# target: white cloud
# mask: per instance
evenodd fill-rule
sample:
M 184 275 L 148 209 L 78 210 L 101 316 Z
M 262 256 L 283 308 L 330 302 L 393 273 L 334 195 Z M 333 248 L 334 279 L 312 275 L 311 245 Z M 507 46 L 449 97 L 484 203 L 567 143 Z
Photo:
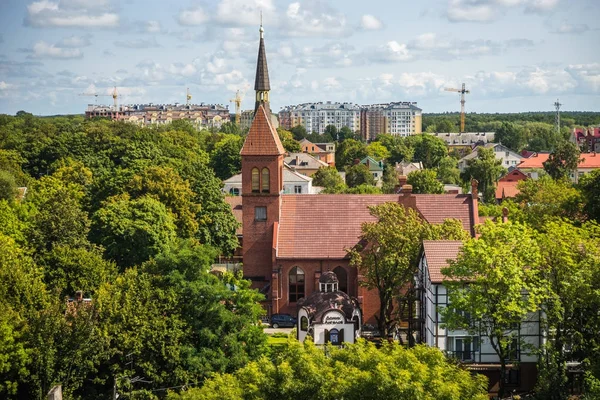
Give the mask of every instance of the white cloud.
M 60 40 L 56 45 L 57 47 L 66 48 L 77 48 L 89 46 L 91 45 L 91 40 L 92 36 L 90 35 L 79 36 L 75 35 L 71 35 Z
M 149 20 L 151 21 L 146 21 L 145 26 L 145 31 L 149 33 L 158 33 L 162 32 L 162 26 L 160 22 L 155 20 Z
M 584 64 L 570 65 L 565 69 L 578 83 L 578 87 L 582 88 L 578 92 L 596 93 L 600 93 L 600 63 L 594 63 L 592 64 Z
M 57 47 L 53 44 L 49 44 L 43 41 L 41 41 L 36 43 L 33 47 L 33 52 L 32 57 L 35 58 L 60 59 L 71 59 L 82 58 L 83 54 L 80 49 L 73 49 Z
M 502 16 L 507 10 L 519 7 L 524 7 L 524 12 L 542 14 L 552 12 L 560 0 L 449 0 L 446 12 L 447 19 L 452 22 L 488 22 L 496 19 Z
M 551 29 L 551 33 L 564 34 L 581 34 L 586 32 L 590 30 L 590 27 L 586 24 L 571 24 L 566 21 L 562 21 L 558 27 Z
M 374 62 L 384 62 L 382 63 L 392 62 L 407 61 L 412 59 L 412 56 L 409 51 L 406 44 L 402 44 L 396 41 L 390 41 L 385 44 L 379 46 L 372 50 L 367 50 L 365 53 L 364 58 Z
M 78 0 L 73 0 L 60 2 L 54 2 L 47 0 L 42 0 L 34 3 L 27 6 L 27 15 L 25 19 L 25 24 L 35 27 L 69 27 L 92 28 L 106 28 L 117 27 L 119 24 L 119 16 L 115 13 L 111 12 L 107 12 L 105 8 L 96 9 L 97 2 Z M 100 4 L 104 3 L 108 6 L 108 2 L 99 2 Z
M 180 25 L 189 26 L 196 26 L 201 25 L 209 20 L 209 17 L 201 7 L 197 7 L 193 9 L 184 10 L 179 13 L 177 20 Z
M 0 81 L 0 90 L 6 90 L 12 85 L 10 85 L 3 81 Z
M 153 38 L 145 39 L 141 38 L 137 39 L 132 39 L 120 41 L 115 41 L 114 44 L 115 46 L 133 49 L 141 49 L 156 48 L 161 46 L 157 41 L 155 37 L 151 37 Z
M 383 25 L 381 21 L 373 15 L 366 14 L 362 16 L 361 21 L 361 27 L 366 30 L 378 30 L 383 28 Z
M 346 23 L 346 17 L 342 14 L 328 7 L 325 3 L 313 1 L 309 1 L 304 3 L 296 2 L 289 4 L 285 14 L 285 23 L 283 26 L 282 34 L 290 36 L 342 36 L 348 34 L 349 30 Z
M 258 26 L 260 22 L 260 17 L 262 12 L 264 22 L 266 26 L 275 26 L 279 22 L 273 0 L 221 0 L 217 6 L 216 14 L 214 18 L 217 22 L 227 25 L 238 26 L 243 25 Z

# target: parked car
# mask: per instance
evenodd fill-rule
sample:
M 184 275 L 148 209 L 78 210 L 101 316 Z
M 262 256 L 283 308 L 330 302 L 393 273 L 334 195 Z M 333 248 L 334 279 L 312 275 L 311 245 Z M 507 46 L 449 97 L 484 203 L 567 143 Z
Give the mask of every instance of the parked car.
M 271 317 L 270 321 L 270 325 L 272 328 L 287 327 L 292 327 L 296 326 L 297 322 L 296 318 L 288 314 L 273 314 Z

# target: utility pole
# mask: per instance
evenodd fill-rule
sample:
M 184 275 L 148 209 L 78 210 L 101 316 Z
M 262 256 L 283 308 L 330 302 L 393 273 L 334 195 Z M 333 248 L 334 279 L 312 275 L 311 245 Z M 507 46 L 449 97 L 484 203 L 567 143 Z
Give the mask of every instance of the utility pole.
M 556 112 L 555 119 L 555 126 L 558 134 L 559 133 L 560 135 L 560 107 L 563 105 L 559 102 L 558 98 L 557 101 L 553 104 L 555 107 Z

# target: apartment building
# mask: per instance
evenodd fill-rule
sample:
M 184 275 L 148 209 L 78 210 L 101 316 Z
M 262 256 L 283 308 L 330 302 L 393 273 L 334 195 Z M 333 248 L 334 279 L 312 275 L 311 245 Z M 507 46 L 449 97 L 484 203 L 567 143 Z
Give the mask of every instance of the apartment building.
M 285 129 L 290 129 L 295 126 L 302 125 L 310 133 L 315 132 L 321 134 L 325 133 L 325 128 L 329 125 L 333 125 L 339 130 L 345 126 L 349 128 L 354 132 L 360 130 L 360 118 L 361 110 L 360 106 L 350 103 L 338 103 L 327 101 L 329 102 L 308 103 L 292 106 L 285 107 L 279 114 L 279 119 L 281 126 Z
M 396 102 L 392 103 L 378 104 L 362 106 L 361 111 L 361 124 L 360 131 L 363 138 L 367 141 L 372 141 L 380 134 L 389 134 L 401 136 L 407 136 L 417 134 L 422 132 L 422 109 L 418 108 L 415 102 Z

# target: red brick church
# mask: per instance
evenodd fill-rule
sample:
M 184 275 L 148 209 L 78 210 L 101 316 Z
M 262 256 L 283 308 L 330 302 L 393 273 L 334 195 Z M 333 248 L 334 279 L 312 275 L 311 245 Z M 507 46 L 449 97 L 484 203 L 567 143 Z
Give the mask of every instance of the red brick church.
M 255 86 L 256 95 L 255 118 L 241 151 L 242 165 L 242 188 L 241 205 L 243 272 L 245 277 L 266 295 L 266 307 L 269 313 L 295 313 L 298 300 L 318 290 L 318 284 L 321 273 L 332 270 L 338 277 L 340 290 L 358 299 L 361 306 L 365 323 L 374 323 L 374 316 L 378 310 L 378 295 L 359 286 L 361 277 L 356 268 L 350 267 L 346 251 L 357 243 L 361 232 L 361 222 L 374 221 L 367 207 L 388 202 L 396 202 L 417 210 L 428 223 L 439 223 L 448 218 L 460 219 L 465 229 L 473 234 L 473 226 L 478 223 L 478 210 L 476 196 L 455 194 L 428 195 L 424 194 L 412 194 L 409 187 L 405 187 L 402 194 L 382 195 L 337 195 L 283 194 L 283 160 L 285 151 L 270 118 L 269 95 L 270 88 L 262 25 L 261 29 Z M 239 209 L 239 197 L 229 199 L 232 206 Z

